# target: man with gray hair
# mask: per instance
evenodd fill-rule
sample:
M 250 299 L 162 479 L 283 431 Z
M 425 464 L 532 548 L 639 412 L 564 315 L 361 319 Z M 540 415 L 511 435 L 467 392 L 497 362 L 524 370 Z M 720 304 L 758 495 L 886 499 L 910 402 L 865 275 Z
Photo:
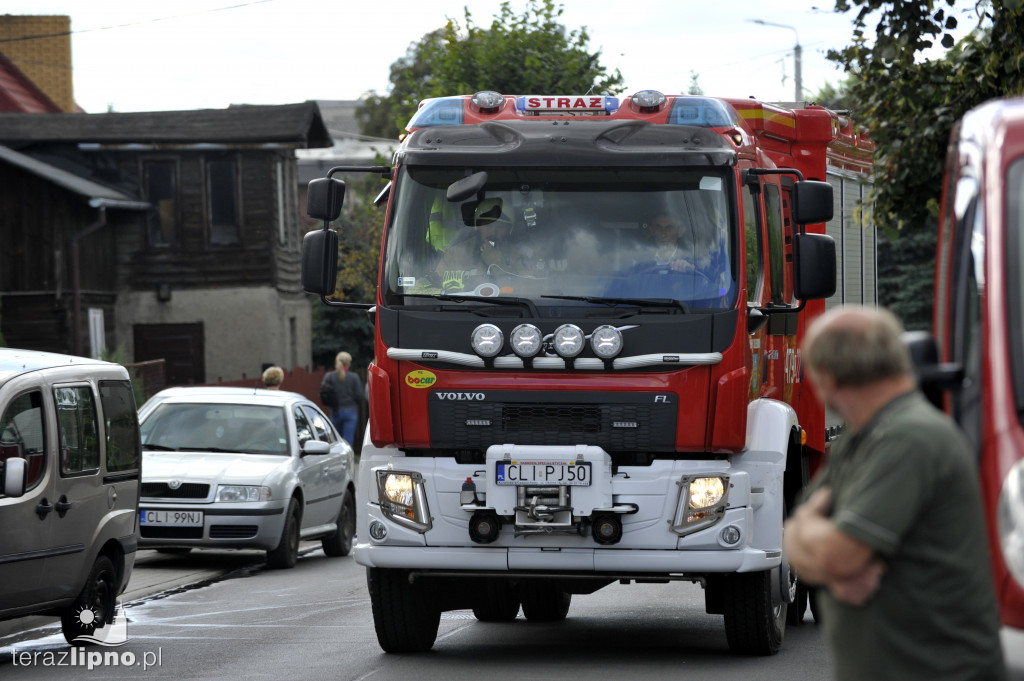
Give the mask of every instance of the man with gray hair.
M 999 641 L 997 609 L 991 575 L 976 464 L 962 432 L 918 392 L 897 318 L 885 310 L 852 306 L 835 309 L 815 320 L 808 329 L 802 349 L 805 372 L 821 400 L 844 418 L 848 429 L 832 447 L 827 464 L 811 484 L 810 495 L 785 525 L 784 544 L 789 562 L 804 581 L 818 585 L 817 604 L 833 654 L 836 676 L 840 680 L 975 679 L 1004 679 L 1006 674 Z

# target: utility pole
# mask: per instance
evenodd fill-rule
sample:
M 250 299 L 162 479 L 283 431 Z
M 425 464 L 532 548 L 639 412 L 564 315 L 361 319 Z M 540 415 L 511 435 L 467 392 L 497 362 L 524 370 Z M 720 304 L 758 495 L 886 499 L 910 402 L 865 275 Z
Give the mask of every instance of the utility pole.
M 771 22 L 760 19 L 749 19 L 748 21 L 762 25 L 791 29 L 794 33 L 796 42 L 793 50 L 794 58 L 794 69 L 795 91 L 794 102 L 798 102 L 803 101 L 802 70 L 802 48 L 800 44 L 798 34 L 795 27 L 788 25 Z

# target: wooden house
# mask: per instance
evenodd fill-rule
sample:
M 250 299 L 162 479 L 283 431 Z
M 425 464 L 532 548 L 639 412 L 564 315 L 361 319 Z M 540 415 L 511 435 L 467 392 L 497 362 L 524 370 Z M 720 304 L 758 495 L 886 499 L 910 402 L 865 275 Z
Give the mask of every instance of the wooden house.
M 169 384 L 205 383 L 259 375 L 262 365 L 309 366 L 311 348 L 311 299 L 300 286 L 301 213 L 298 203 L 297 149 L 332 145 L 316 102 L 277 106 L 239 106 L 218 110 L 90 114 L 0 113 L 0 331 L 9 346 L 91 355 L 123 349 L 126 362 L 165 358 Z

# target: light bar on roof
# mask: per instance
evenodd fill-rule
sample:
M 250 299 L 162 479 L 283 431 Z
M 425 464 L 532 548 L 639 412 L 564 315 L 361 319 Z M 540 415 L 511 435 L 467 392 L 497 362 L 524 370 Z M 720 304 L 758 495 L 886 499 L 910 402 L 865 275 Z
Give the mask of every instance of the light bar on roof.
M 521 112 L 538 114 L 543 113 L 571 113 L 594 114 L 608 114 L 615 111 L 620 107 L 618 97 L 604 96 L 576 95 L 527 95 L 516 98 L 516 109 Z

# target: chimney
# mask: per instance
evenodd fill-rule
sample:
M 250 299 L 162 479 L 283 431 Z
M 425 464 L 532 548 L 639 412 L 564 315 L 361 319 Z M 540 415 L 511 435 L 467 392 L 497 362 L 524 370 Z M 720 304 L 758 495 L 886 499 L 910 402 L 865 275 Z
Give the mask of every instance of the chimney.
M 65 112 L 71 113 L 79 110 L 74 102 L 72 73 L 70 25 L 70 16 L 22 16 L 6 14 L 0 16 L 0 50 L 11 62 L 58 106 Z

